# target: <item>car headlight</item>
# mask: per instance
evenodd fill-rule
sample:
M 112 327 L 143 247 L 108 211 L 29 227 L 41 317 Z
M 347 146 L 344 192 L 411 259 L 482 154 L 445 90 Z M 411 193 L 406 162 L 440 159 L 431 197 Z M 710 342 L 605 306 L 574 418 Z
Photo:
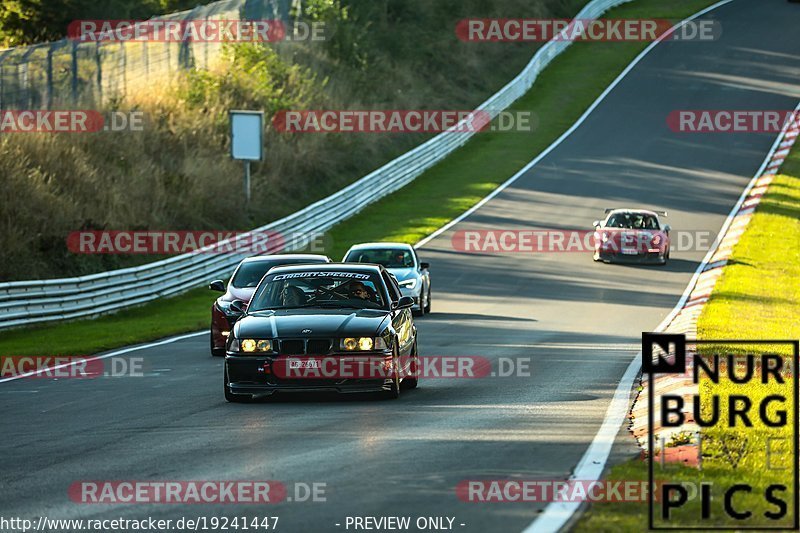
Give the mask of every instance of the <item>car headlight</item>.
M 240 339 L 232 338 L 229 351 L 234 352 L 247 353 L 268 352 L 272 350 L 272 344 L 270 340 Z
M 340 342 L 340 349 L 344 351 L 360 351 L 383 350 L 387 348 L 385 341 L 382 337 L 361 337 L 357 338 L 343 338 Z
M 217 307 L 223 314 L 229 317 L 233 317 L 238 315 L 236 313 L 231 311 L 230 307 L 232 302 L 222 300 L 218 299 L 216 302 Z
M 411 289 L 412 290 L 416 287 L 417 283 L 417 279 L 415 278 L 412 278 L 399 282 L 399 286 L 403 288 Z

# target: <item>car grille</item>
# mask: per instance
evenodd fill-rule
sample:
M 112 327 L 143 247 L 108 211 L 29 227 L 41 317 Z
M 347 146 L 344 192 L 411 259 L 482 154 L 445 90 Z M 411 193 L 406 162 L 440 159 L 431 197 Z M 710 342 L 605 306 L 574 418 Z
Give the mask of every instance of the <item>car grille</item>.
M 305 341 L 301 340 L 282 340 L 280 343 L 280 352 L 284 354 L 291 355 L 300 355 L 305 353 Z
M 331 339 L 312 339 L 306 340 L 300 339 L 280 340 L 280 354 L 287 355 L 324 355 L 329 353 L 332 345 Z
M 311 339 L 307 341 L 307 353 L 310 355 L 323 355 L 328 354 L 331 348 L 331 341 L 327 339 Z

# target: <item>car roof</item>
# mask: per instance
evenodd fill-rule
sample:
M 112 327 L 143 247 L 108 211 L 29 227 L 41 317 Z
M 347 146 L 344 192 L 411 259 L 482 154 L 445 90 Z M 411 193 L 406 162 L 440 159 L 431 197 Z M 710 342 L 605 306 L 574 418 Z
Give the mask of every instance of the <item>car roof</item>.
M 644 209 L 640 209 L 623 208 L 619 209 L 615 209 L 609 212 L 608 217 L 614 214 L 629 213 L 645 214 L 655 216 L 657 219 L 658 214 L 652 210 Z
M 323 264 L 301 265 L 303 264 L 292 265 L 283 265 L 274 267 L 269 271 L 270 273 L 283 272 L 308 271 L 313 271 L 317 270 L 339 272 L 361 271 L 362 272 L 367 271 L 380 274 L 379 273 L 385 270 L 384 266 L 374 264 L 358 263 L 327 263 Z
M 373 242 L 371 243 L 361 243 L 351 246 L 350 250 L 371 249 L 386 249 L 399 248 L 414 249 L 411 245 L 406 243 L 392 242 Z
M 284 260 L 306 260 L 312 262 L 329 263 L 330 261 L 327 256 L 315 254 L 271 254 L 265 255 L 253 256 L 246 258 L 242 261 L 243 263 L 260 262 L 272 262 Z

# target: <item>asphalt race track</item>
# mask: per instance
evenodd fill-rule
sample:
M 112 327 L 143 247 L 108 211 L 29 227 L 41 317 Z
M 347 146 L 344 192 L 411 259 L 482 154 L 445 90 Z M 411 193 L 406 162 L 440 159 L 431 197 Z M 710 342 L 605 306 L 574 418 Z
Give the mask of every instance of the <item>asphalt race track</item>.
M 433 265 L 434 313 L 418 321 L 421 355 L 480 355 L 496 361 L 502 358 L 530 360 L 530 376 L 471 379 L 428 379 L 396 401 L 330 397 L 280 398 L 256 404 L 227 404 L 222 395 L 222 360 L 209 357 L 206 334 L 125 355 L 144 358 L 145 377 L 90 379 L 24 379 L 0 384 L 4 449 L 0 495 L 4 516 L 67 518 L 172 518 L 206 516 L 279 516 L 278 531 L 344 531 L 347 516 L 447 516 L 457 531 L 512 531 L 525 529 L 544 505 L 465 503 L 456 498 L 455 487 L 462 480 L 510 478 L 564 479 L 576 465 L 601 423 L 613 391 L 636 352 L 642 331 L 652 330 L 673 308 L 705 253 L 704 249 L 674 253 L 666 268 L 594 264 L 587 253 L 461 254 L 452 248 L 453 231 L 467 229 L 589 229 L 606 207 L 644 206 L 667 210 L 672 229 L 716 232 L 773 143 L 776 134 L 676 134 L 666 127 L 666 116 L 675 109 L 793 109 L 800 97 L 800 6 L 781 0 L 736 0 L 709 15 L 722 23 L 723 35 L 717 42 L 660 43 L 613 91 L 577 131 L 524 176 L 468 218 L 421 249 L 420 255 Z M 325 502 L 295 501 L 269 505 L 82 505 L 71 502 L 66 489 L 78 480 L 279 480 L 294 494 L 295 483 L 325 483 Z

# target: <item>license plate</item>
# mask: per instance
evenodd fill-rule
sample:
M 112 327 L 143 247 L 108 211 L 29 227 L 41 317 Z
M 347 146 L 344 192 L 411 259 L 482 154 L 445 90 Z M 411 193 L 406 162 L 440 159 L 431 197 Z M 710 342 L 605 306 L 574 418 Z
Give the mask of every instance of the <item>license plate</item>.
M 288 359 L 287 364 L 289 369 L 316 369 L 321 367 L 321 362 L 317 360 L 296 360 Z
M 638 254 L 638 250 L 634 249 L 622 249 L 621 252 L 626 255 L 636 255 Z

